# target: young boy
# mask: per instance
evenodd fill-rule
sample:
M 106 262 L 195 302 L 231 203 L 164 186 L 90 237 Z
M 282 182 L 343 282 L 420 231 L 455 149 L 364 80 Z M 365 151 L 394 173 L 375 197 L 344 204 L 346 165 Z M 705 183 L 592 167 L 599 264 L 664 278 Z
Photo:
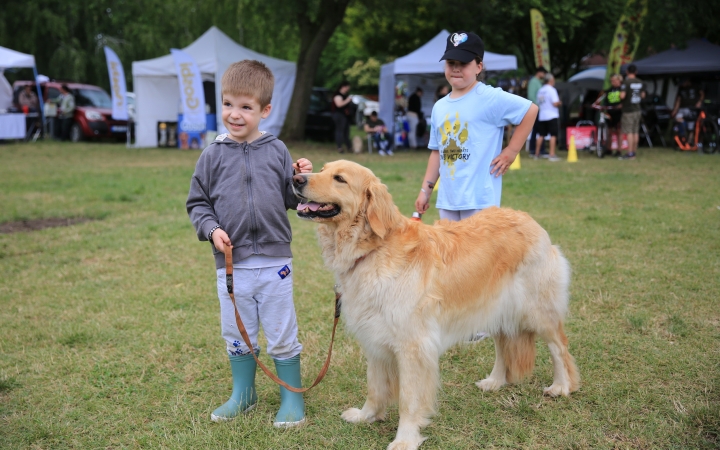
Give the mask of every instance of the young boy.
M 312 163 L 303 157 L 294 164 L 285 145 L 273 135 L 258 129 L 260 120 L 270 115 L 274 78 L 272 72 L 260 61 L 245 60 L 231 65 L 222 77 L 222 120 L 229 133 L 220 136 L 200 154 L 192 180 L 186 207 L 200 241 L 211 241 L 217 272 L 217 288 L 220 301 L 221 327 L 230 361 L 234 389 L 229 400 L 211 414 L 212 421 L 227 421 L 253 408 L 257 400 L 255 385 L 256 363 L 251 352 L 260 353 L 257 338 L 260 323 L 267 339 L 267 351 L 274 359 L 278 377 L 293 387 L 301 387 L 299 355 L 303 346 L 297 341 L 297 326 L 293 298 L 291 231 L 286 211 L 297 207 L 298 199 L 292 191 L 292 174 L 312 172 Z M 280 387 L 281 405 L 274 422 L 275 427 L 289 427 L 299 425 L 305 421 L 303 396 Z M 233 305 L 226 288 L 224 251 L 227 246 L 232 246 L 235 297 L 238 310 L 254 348 L 247 348 L 236 325 Z

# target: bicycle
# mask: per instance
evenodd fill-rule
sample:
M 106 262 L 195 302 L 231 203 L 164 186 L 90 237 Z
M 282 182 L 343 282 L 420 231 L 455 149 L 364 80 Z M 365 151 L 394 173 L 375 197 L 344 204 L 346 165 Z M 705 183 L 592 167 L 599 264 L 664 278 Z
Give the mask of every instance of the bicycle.
M 599 111 L 599 118 L 598 120 L 595 147 L 597 158 L 604 158 L 607 149 L 608 153 L 612 152 L 612 139 L 610 136 L 610 130 L 606 120 L 607 119 L 606 115 L 609 115 L 609 111 L 616 111 L 621 109 L 620 107 L 610 106 L 606 106 L 598 104 L 593 104 L 592 108 Z M 618 137 L 618 149 L 622 143 L 620 137 Z
M 715 153 L 720 142 L 719 118 L 706 114 L 705 110 L 702 106 L 701 108 L 689 108 L 696 116 L 695 121 L 683 121 L 686 125 L 684 134 L 681 131 L 681 123 L 676 121 L 673 123 L 673 137 L 678 149 L 682 151 L 696 151 L 708 154 Z

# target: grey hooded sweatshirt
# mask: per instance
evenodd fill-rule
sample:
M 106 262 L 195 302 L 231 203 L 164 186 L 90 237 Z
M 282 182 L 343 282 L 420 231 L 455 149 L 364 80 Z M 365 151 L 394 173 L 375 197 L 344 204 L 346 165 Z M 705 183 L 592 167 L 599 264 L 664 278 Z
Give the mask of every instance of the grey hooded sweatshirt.
M 191 182 L 186 208 L 200 241 L 207 241 L 209 232 L 218 225 L 227 233 L 233 246 L 233 263 L 256 254 L 270 256 L 291 257 L 291 230 L 286 210 L 297 208 L 298 199 L 292 191 L 293 162 L 285 144 L 270 133 L 266 133 L 251 143 L 239 143 L 222 134 L 202 152 L 198 160 Z M 211 243 L 217 269 L 224 268 L 224 255 L 216 250 Z

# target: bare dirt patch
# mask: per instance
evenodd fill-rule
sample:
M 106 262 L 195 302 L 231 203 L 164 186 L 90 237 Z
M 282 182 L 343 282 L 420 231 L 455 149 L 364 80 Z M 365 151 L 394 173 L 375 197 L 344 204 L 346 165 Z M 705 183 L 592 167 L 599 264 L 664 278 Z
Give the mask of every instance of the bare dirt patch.
M 0 234 L 7 234 L 19 232 L 35 231 L 48 228 L 68 226 L 93 220 L 93 219 L 85 217 L 76 217 L 74 218 L 49 218 L 29 220 L 24 220 L 1 223 L 0 226 Z

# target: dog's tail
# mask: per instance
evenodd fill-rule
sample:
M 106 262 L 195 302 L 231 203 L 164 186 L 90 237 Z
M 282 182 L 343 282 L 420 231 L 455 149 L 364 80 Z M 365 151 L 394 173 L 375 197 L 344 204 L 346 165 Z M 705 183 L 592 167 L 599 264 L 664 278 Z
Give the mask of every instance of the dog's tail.
M 514 336 L 503 335 L 498 338 L 499 349 L 502 355 L 506 368 L 506 379 L 508 383 L 517 383 L 534 370 L 536 353 L 535 338 L 535 333 L 528 331 L 523 331 Z

